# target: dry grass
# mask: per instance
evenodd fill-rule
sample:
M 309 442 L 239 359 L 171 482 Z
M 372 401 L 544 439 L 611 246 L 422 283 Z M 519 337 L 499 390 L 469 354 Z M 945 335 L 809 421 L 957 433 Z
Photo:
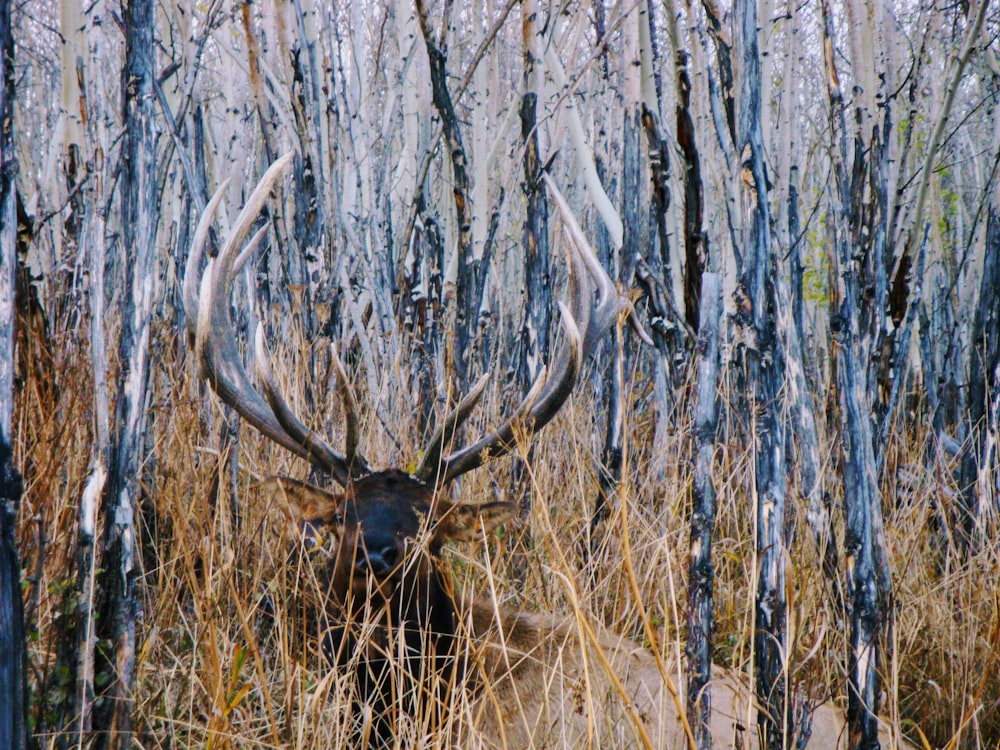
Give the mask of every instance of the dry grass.
M 239 474 L 229 475 L 225 416 L 214 397 L 203 396 L 173 337 L 164 336 L 156 348 L 151 417 L 152 456 L 142 475 L 143 568 L 136 682 L 136 722 L 144 747 L 344 747 L 356 720 L 350 712 L 348 676 L 326 669 L 297 611 L 295 591 L 309 588 L 309 581 L 291 561 L 283 514 L 255 490 L 256 478 L 280 472 L 302 477 L 306 468 L 243 427 L 238 444 Z M 682 652 L 684 637 L 690 426 L 680 420 L 653 456 L 651 413 L 629 414 L 627 477 L 598 541 L 587 537 L 596 490 L 595 455 L 599 444 L 591 391 L 585 385 L 537 443 L 529 469 L 533 512 L 520 529 L 522 546 L 505 537 L 448 553 L 460 590 L 493 598 L 498 606 L 549 612 L 573 611 L 671 655 Z M 1000 747 L 1000 677 L 991 657 L 1000 550 L 994 518 L 984 537 L 992 541 L 962 564 L 941 526 L 952 515 L 949 465 L 932 472 L 918 470 L 904 486 L 894 478 L 883 488 L 895 597 L 890 658 L 884 666 L 887 714 L 897 718 L 910 737 L 939 747 L 955 737 L 957 748 Z M 16 459 L 24 471 L 27 489 L 19 526 L 28 608 L 35 726 L 45 746 L 56 745 L 55 730 L 65 724 L 72 686 L 65 643 L 75 627 L 76 511 L 92 457 L 91 387 L 86 346 L 67 333 L 57 335 L 51 367 L 26 370 L 16 404 Z M 718 450 L 716 478 L 720 504 L 716 538 L 716 661 L 743 670 L 750 657 L 754 569 L 753 517 L 746 490 L 751 461 L 732 424 Z M 836 610 L 793 482 L 789 494 L 795 534 L 789 561 L 793 683 L 810 694 L 842 701 L 846 651 L 843 613 Z M 371 409 L 365 414 L 365 447 L 374 466 L 411 465 L 418 441 L 397 358 L 381 376 L 377 418 Z M 484 499 L 510 490 L 510 460 L 504 460 L 462 479 L 457 489 L 461 498 Z M 921 466 L 926 436 L 913 427 L 893 437 L 892 467 Z M 319 349 L 315 380 L 303 364 L 287 367 L 283 375 L 296 410 L 309 413 L 302 383 L 326 381 Z M 337 406 L 321 387 L 312 391 L 317 423 L 337 442 Z M 461 725 L 473 709 L 460 692 L 451 715 Z M 826 479 L 839 517 L 838 481 L 830 467 Z M 426 740 L 417 724 L 407 729 L 417 745 Z M 582 551 L 596 547 L 592 575 Z M 498 388 L 484 412 L 497 413 Z M 644 614 L 653 628 L 654 645 L 642 625 Z M 634 596 L 628 565 L 632 566 L 640 600 Z M 275 352 L 277 369 L 290 353 Z M 292 335 L 292 350 L 307 351 Z M 392 440 L 380 423 L 392 425 Z

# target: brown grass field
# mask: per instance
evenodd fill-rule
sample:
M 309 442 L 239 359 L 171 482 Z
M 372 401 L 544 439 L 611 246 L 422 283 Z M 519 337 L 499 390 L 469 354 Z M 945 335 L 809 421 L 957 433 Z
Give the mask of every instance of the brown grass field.
M 226 418 L 217 399 L 198 384 L 176 327 L 164 325 L 154 336 L 149 459 L 140 476 L 142 544 L 135 708 L 137 737 L 143 747 L 342 747 L 348 742 L 351 706 L 345 695 L 348 676 L 326 669 L 313 640 L 296 631 L 294 587 L 309 585 L 294 572 L 283 512 L 255 488 L 259 479 L 278 472 L 305 479 L 307 467 L 243 426 L 238 443 L 239 473 L 229 472 Z M 650 386 L 641 374 L 632 373 L 625 480 L 597 540 L 588 536 L 601 434 L 591 383 L 586 378 L 562 413 L 536 440 L 527 473 L 532 510 L 522 523 L 482 543 L 448 551 L 458 591 L 492 599 L 500 606 L 547 613 L 574 613 L 671 656 L 683 652 L 692 434 L 685 407 L 654 451 Z M 895 598 L 885 646 L 883 713 L 918 747 L 1000 748 L 1000 667 L 997 663 L 1000 541 L 996 516 L 986 516 L 982 548 L 962 562 L 949 538 L 956 492 L 947 463 L 922 468 L 928 436 L 912 422 L 892 434 L 883 499 Z M 61 745 L 55 734 L 74 684 L 66 662 L 74 631 L 77 510 L 93 456 L 90 354 L 79 316 L 69 311 L 52 332 L 52 351 L 22 341 L 14 430 L 16 459 L 27 485 L 19 526 L 30 649 L 33 724 L 43 748 Z M 715 533 L 716 663 L 746 671 L 751 655 L 755 568 L 753 506 L 746 493 L 753 464 L 738 423 L 723 410 L 715 473 L 719 510 Z M 788 560 L 791 686 L 807 695 L 844 703 L 846 622 L 823 573 L 792 470 L 789 474 L 789 500 L 794 539 Z M 372 465 L 412 467 L 421 436 L 414 434 L 413 407 L 397 382 L 407 380 L 403 360 L 386 362 L 379 394 L 358 393 L 364 412 L 364 447 Z M 316 383 L 312 424 L 338 444 L 342 438 L 334 390 L 323 387 L 322 343 L 313 345 L 319 378 L 304 365 L 309 346 L 293 337 L 293 344 L 273 357 L 293 408 L 308 415 L 305 383 Z M 511 492 L 511 459 L 503 459 L 467 476 L 455 486 L 456 497 L 483 500 Z M 832 431 L 825 428 L 826 481 L 838 529 L 842 516 Z M 502 384 L 495 384 L 468 431 L 475 432 L 500 411 Z M 468 717 L 469 702 L 459 693 L 451 714 L 459 724 Z M 637 601 L 628 582 L 628 566 L 634 569 L 641 598 Z M 655 644 L 643 633 L 642 612 L 655 627 Z M 582 552 L 593 544 L 597 551 L 589 567 Z M 422 746 L 417 726 L 412 741 Z

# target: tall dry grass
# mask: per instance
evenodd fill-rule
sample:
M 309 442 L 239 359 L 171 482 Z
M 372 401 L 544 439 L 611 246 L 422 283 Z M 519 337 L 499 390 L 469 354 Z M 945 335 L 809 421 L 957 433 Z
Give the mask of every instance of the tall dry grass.
M 340 747 L 349 742 L 356 723 L 348 696 L 351 676 L 327 669 L 296 602 L 311 581 L 295 561 L 281 509 L 255 490 L 258 478 L 279 472 L 305 478 L 307 467 L 242 426 L 234 443 L 225 411 L 197 382 L 173 328 L 162 326 L 156 344 L 150 406 L 150 457 L 141 474 L 142 542 L 135 718 L 143 747 Z M 482 544 L 448 550 L 459 592 L 492 598 L 498 606 L 544 612 L 581 611 L 587 618 L 677 658 L 683 652 L 691 431 L 684 409 L 654 452 L 652 407 L 641 376 L 632 377 L 625 480 L 613 500 L 611 516 L 590 538 L 600 420 L 588 381 L 537 441 L 526 473 L 532 504 L 524 523 Z M 956 492 L 947 462 L 924 468 L 928 436 L 917 422 L 894 433 L 883 500 L 895 597 L 884 674 L 884 709 L 917 744 L 973 748 L 1000 747 L 1000 669 L 995 661 L 1000 544 L 992 516 L 981 548 L 965 560 L 948 540 Z M 52 360 L 22 356 L 15 420 L 16 458 L 27 479 L 19 529 L 29 627 L 34 728 L 45 747 L 61 746 L 60 727 L 71 727 L 72 647 L 75 619 L 77 508 L 93 455 L 90 364 L 86 343 L 67 326 L 52 333 Z M 753 464 L 732 413 L 718 445 L 716 473 L 719 513 L 716 529 L 716 662 L 744 671 L 751 658 L 755 567 L 752 506 L 746 492 Z M 789 494 L 792 543 L 788 560 L 791 685 L 803 694 L 843 703 L 847 632 L 809 530 L 792 471 Z M 373 465 L 410 467 L 416 456 L 415 409 L 401 383 L 407 383 L 405 358 L 397 355 L 378 376 L 378 394 L 369 393 L 359 373 L 366 454 Z M 308 346 L 292 328 L 273 359 L 294 408 L 337 442 L 342 436 L 323 345 Z M 469 500 L 512 494 L 510 458 L 462 478 L 456 495 Z M 833 434 L 827 430 L 825 476 L 838 534 L 842 526 Z M 495 387 L 469 432 L 481 430 L 501 409 L 502 383 Z M 452 712 L 456 734 L 473 710 L 467 696 L 457 692 Z M 405 730 L 416 745 L 433 744 L 416 723 Z M 642 617 L 654 626 L 652 643 Z

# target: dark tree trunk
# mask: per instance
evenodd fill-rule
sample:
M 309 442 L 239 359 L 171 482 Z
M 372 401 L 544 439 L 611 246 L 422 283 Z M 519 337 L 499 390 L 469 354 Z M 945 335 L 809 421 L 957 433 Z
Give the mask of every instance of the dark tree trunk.
M 800 361 L 805 362 L 808 343 L 805 338 L 804 317 L 804 269 L 802 263 L 802 251 L 798 187 L 798 164 L 791 164 L 790 169 L 788 204 L 788 233 L 790 244 L 788 252 L 789 260 L 789 273 L 790 299 L 793 325 L 800 337 Z
M 677 138 L 684 160 L 683 184 L 684 188 L 684 246 L 685 250 L 684 287 L 685 317 L 689 326 L 694 328 L 699 322 L 699 297 L 701 289 L 701 277 L 708 259 L 707 242 L 702 231 L 702 197 L 703 189 L 700 171 L 700 159 L 695 138 L 695 131 L 690 109 L 691 82 L 688 74 L 686 50 L 679 50 L 675 62 L 678 93 L 678 102 L 676 106 L 676 118 Z
M 735 82 L 733 66 L 733 45 L 721 10 L 715 0 L 701 0 L 708 24 L 708 32 L 715 46 L 719 75 L 718 87 L 716 92 L 724 108 L 725 130 L 734 145 L 738 140 L 735 107 Z M 719 132 L 720 141 L 725 133 Z
M 745 418 L 753 433 L 755 470 L 756 538 L 759 569 L 755 613 L 756 696 L 764 710 L 758 712 L 758 728 L 764 748 L 782 749 L 787 705 L 782 667 L 787 650 L 785 582 L 785 523 L 786 491 L 784 429 L 781 418 L 781 393 L 784 376 L 784 354 L 776 333 L 776 294 L 774 283 L 777 270 L 771 247 L 768 189 L 761 124 L 760 75 L 756 1 L 742 0 L 734 8 L 738 52 L 741 68 L 737 150 L 740 160 L 745 245 L 740 259 L 737 323 L 746 331 L 741 354 L 747 378 L 746 390 L 751 409 Z
M 921 304 L 922 284 L 926 255 L 926 248 L 929 238 L 929 225 L 924 236 L 924 240 L 919 249 L 914 276 L 916 280 L 908 296 L 905 321 L 901 321 L 894 334 L 896 341 L 895 350 L 888 375 L 889 392 L 885 404 L 885 408 L 875 445 L 875 459 L 879 478 L 885 466 L 885 447 L 888 443 L 896 411 L 902 398 L 906 378 L 911 336 Z
M 636 266 L 644 251 L 649 245 L 646 231 L 648 211 L 643 211 L 646 193 L 644 182 L 641 147 L 643 132 L 641 121 L 641 103 L 626 103 L 623 132 L 622 192 L 621 199 L 623 224 L 624 228 L 619 281 L 624 285 L 631 285 Z
M 720 361 L 719 350 L 719 328 L 722 308 L 721 283 L 718 274 L 709 273 L 702 275 L 702 286 L 699 292 L 701 319 L 698 332 L 698 354 L 697 397 L 694 416 L 696 452 L 693 470 L 692 505 L 688 574 L 687 705 L 687 716 L 699 750 L 710 750 L 711 740 L 709 725 L 711 706 L 711 688 L 712 644 L 714 629 L 714 570 L 712 560 L 712 536 L 716 513 L 716 496 L 712 475 L 718 414 L 717 391 Z
M 812 399 L 803 364 L 805 358 L 802 330 L 796 327 L 793 304 L 789 302 L 789 294 L 785 283 L 778 281 L 778 296 L 777 334 L 784 350 L 786 405 L 790 422 L 785 426 L 789 447 L 786 456 L 790 472 L 792 464 L 797 465 L 799 491 L 807 503 L 807 517 L 828 584 L 831 588 L 836 611 L 843 611 L 843 594 L 840 582 L 836 541 L 824 481 L 824 469 Z M 801 744 L 811 736 L 811 711 L 800 701 L 788 706 L 786 710 L 788 732 L 793 732 Z
M 665 285 L 669 283 L 670 253 L 669 233 L 667 212 L 670 205 L 671 196 L 669 187 L 670 173 L 669 147 L 660 130 L 657 115 L 644 106 L 642 113 L 642 123 L 646 134 L 652 192 L 650 210 L 650 237 L 653 243 L 647 255 L 646 264 L 649 269 L 654 269 Z
M 869 412 L 865 404 L 863 379 L 853 338 L 858 331 L 857 281 L 852 270 L 844 272 L 845 298 L 839 313 L 846 327 L 840 334 L 837 387 L 840 400 L 846 522 L 844 550 L 849 572 L 848 583 L 850 623 L 849 695 L 848 702 L 849 747 L 866 750 L 879 747 L 877 720 L 879 693 L 879 657 L 877 640 L 882 619 L 881 610 L 884 606 L 877 586 L 874 550 L 876 527 L 875 514 L 880 513 L 877 490 L 873 482 L 875 463 L 871 447 L 872 433 Z M 841 239 L 841 267 L 850 265 L 849 243 Z
M 848 612 L 850 619 L 850 652 L 848 662 L 848 721 L 849 747 L 853 750 L 879 749 L 877 718 L 880 691 L 879 664 L 881 659 L 878 638 L 889 596 L 889 582 L 877 550 L 882 534 L 881 507 L 877 487 L 872 423 L 863 358 L 869 355 L 862 348 L 860 254 L 852 243 L 861 220 L 851 210 L 861 210 L 855 189 L 865 168 L 855 160 L 851 178 L 847 173 L 847 135 L 842 94 L 833 53 L 834 26 L 828 0 L 821 3 L 830 116 L 834 178 L 832 224 L 838 276 L 841 280 L 841 300 L 831 323 L 832 337 L 838 344 L 835 366 L 835 384 L 839 402 L 845 518 L 844 556 L 847 569 Z
M 22 750 L 28 743 L 28 699 L 27 680 L 28 668 L 19 557 L 15 531 L 23 487 L 22 479 L 14 464 L 11 429 L 13 421 L 14 389 L 15 297 L 16 290 L 18 218 L 16 184 L 18 167 L 14 147 L 14 43 L 11 25 L 11 3 L 0 3 L 0 750 Z
M 598 468 L 598 492 L 591 521 L 592 545 L 591 552 L 595 551 L 597 537 L 596 532 L 599 524 L 607 518 L 611 509 L 611 500 L 620 482 L 623 463 L 623 426 L 624 412 L 622 376 L 623 368 L 619 362 L 624 356 L 623 330 L 616 326 L 612 333 L 613 346 L 604 381 L 604 395 L 607 401 L 607 423 L 600 464 Z
M 436 388 L 437 378 L 434 365 L 440 345 L 440 318 L 442 304 L 444 251 L 442 239 L 436 222 L 426 209 L 424 191 L 420 188 L 415 199 L 417 212 L 421 219 L 419 227 L 414 229 L 408 261 L 400 277 L 399 312 L 398 317 L 410 341 L 413 365 L 411 369 L 415 383 L 411 388 L 416 392 L 420 407 L 417 416 L 417 431 L 423 435 L 430 427 L 437 396 Z
M 550 257 L 548 231 L 548 211 L 546 193 L 541 178 L 536 125 L 536 110 L 537 98 L 535 92 L 528 92 L 522 97 L 520 111 L 522 137 L 524 141 L 524 179 L 523 188 L 526 204 L 526 212 L 523 234 L 524 266 L 525 276 L 524 318 L 521 328 L 520 360 L 518 364 L 518 379 L 521 392 L 526 392 L 537 375 L 543 363 L 542 359 L 549 350 L 551 315 Z
M 481 301 L 485 299 L 488 270 L 497 241 L 501 218 L 500 206 L 504 203 L 504 190 L 501 186 L 494 207 L 491 212 L 483 247 L 482 262 L 482 271 L 478 276 L 474 297 Z M 493 342 L 499 331 L 490 328 L 489 324 L 491 317 L 487 308 L 484 315 L 480 315 L 477 322 L 478 327 L 477 334 L 479 336 L 478 349 L 480 356 L 479 366 L 484 372 L 489 369 Z
M 15 92 L 13 31 L 11 27 L 11 4 L 3 1 L 0 5 L 0 434 L 10 440 L 10 426 L 12 422 L 13 408 L 15 320 L 14 311 L 17 275 L 17 254 L 18 208 L 16 181 L 18 166 L 14 145 L 14 102 Z
M 19 562 L 15 532 L 17 514 L 23 489 L 21 477 L 14 465 L 12 450 L 6 435 L 6 426 L 0 426 L 0 750 L 18 750 L 27 746 L 28 726 L 27 661 Z M 0 394 L 0 398 L 11 399 L 12 391 L 8 390 Z
M 154 6 L 153 0 L 130 0 L 124 10 L 126 57 L 122 78 L 125 132 L 121 183 L 124 267 L 126 289 L 122 297 L 122 329 L 119 347 L 120 364 L 108 479 L 103 506 L 105 510 L 102 569 L 99 580 L 98 640 L 104 647 L 98 649 L 97 680 L 105 685 L 94 712 L 95 746 L 124 748 L 130 746 L 137 607 L 135 584 L 138 571 L 135 517 L 138 509 L 138 475 L 145 456 L 144 441 L 149 370 L 149 338 L 156 221 L 155 136 L 153 119 L 154 41 Z
M 315 141 L 319 138 L 321 96 L 314 43 L 307 39 L 302 23 L 303 11 L 295 1 L 296 13 L 300 26 L 295 45 L 291 51 L 292 94 L 298 104 L 293 109 L 300 152 L 295 160 L 293 174 L 295 194 L 295 239 L 299 252 L 282 254 L 295 257 L 298 261 L 288 282 L 303 286 L 303 303 L 300 311 L 304 335 L 311 341 L 318 325 L 327 322 L 314 320 L 313 294 L 328 304 L 335 285 L 328 279 L 311 278 L 310 266 L 317 267 L 327 239 L 327 228 L 321 190 L 330 184 L 323 171 L 324 161 Z
M 526 393 L 538 375 L 550 350 L 552 307 L 550 271 L 551 266 L 548 224 L 548 207 L 547 194 L 542 179 L 543 166 L 540 159 L 537 123 L 538 89 L 542 87 L 539 67 L 542 61 L 535 58 L 537 5 L 532 2 L 522 2 L 522 78 L 523 92 L 519 109 L 521 133 L 524 148 L 522 189 L 525 200 L 525 216 L 522 235 L 522 245 L 524 256 L 524 310 L 519 332 L 517 379 L 519 393 Z M 513 486 L 526 516 L 532 503 L 530 483 L 524 481 L 524 464 L 518 457 L 512 469 Z M 529 448 L 529 463 L 533 451 Z
M 606 414 L 607 424 L 601 460 L 597 468 L 599 485 L 590 526 L 591 534 L 591 544 L 587 554 L 593 553 L 599 546 L 598 528 L 610 511 L 610 494 L 613 490 L 619 470 L 615 468 L 615 457 L 609 450 L 609 443 L 613 444 L 619 440 L 614 434 L 614 426 L 620 423 L 621 380 L 618 375 L 617 357 L 621 347 L 617 330 L 598 350 L 595 360 L 593 380 L 596 397 L 601 400 L 602 409 Z M 606 269 L 614 269 L 616 265 L 616 252 L 612 245 L 608 231 L 603 222 L 597 221 L 595 230 L 598 259 Z M 602 184 L 608 184 L 603 163 L 595 148 L 595 166 Z M 595 577 L 598 572 L 596 567 L 590 571 Z
M 896 279 L 890 291 L 890 278 L 895 262 L 892 248 L 887 246 L 889 145 L 892 130 L 891 97 L 887 97 L 881 108 L 882 123 L 873 129 L 868 149 L 856 144 L 856 155 L 868 153 L 871 164 L 866 201 L 860 201 L 851 209 L 858 214 L 851 218 L 858 227 L 855 233 L 860 242 L 861 237 L 871 237 L 871 248 L 864 247 L 867 282 L 863 284 L 860 304 L 865 304 L 868 309 L 862 312 L 862 321 L 868 321 L 862 334 L 868 342 L 868 392 L 873 400 L 873 412 L 876 418 L 875 426 L 880 432 L 887 432 L 891 418 L 888 401 L 892 386 L 891 375 L 895 362 L 905 363 L 909 350 L 900 346 L 900 331 L 905 313 L 914 307 L 911 297 L 910 274 L 913 259 L 907 250 L 900 259 Z M 881 465 L 885 442 L 880 440 L 873 445 L 877 465 Z M 893 330 L 887 334 L 886 315 L 892 318 Z
M 469 378 L 469 365 L 474 360 L 471 349 L 478 322 L 478 311 L 482 300 L 474 299 L 474 291 L 479 287 L 478 280 L 486 271 L 481 260 L 474 259 L 471 226 L 471 208 L 469 204 L 469 180 L 466 155 L 458 119 L 447 83 L 447 49 L 444 38 L 449 19 L 444 22 L 441 38 L 435 42 L 430 26 L 425 1 L 417 0 L 417 13 L 429 60 L 433 103 L 441 119 L 443 134 L 453 170 L 453 189 L 458 227 L 457 271 L 455 309 L 455 344 L 452 363 L 461 393 L 466 391 Z
M 991 410 L 988 400 L 996 404 L 995 400 L 1000 390 L 1000 207 L 991 202 L 988 210 L 986 244 L 979 299 L 974 318 L 971 336 L 972 350 L 969 367 L 968 422 L 970 439 L 963 455 L 961 470 L 961 518 L 963 543 L 971 542 L 978 517 L 981 511 L 978 493 L 978 480 L 983 473 L 990 474 L 996 458 L 987 454 L 988 444 L 986 437 L 996 426 L 997 414 Z
M 616 328 L 614 332 L 614 351 L 607 394 L 608 400 L 607 424 L 599 471 L 599 486 L 592 523 L 592 530 L 609 512 L 609 501 L 621 481 L 623 467 L 625 391 L 622 375 L 626 368 L 625 363 L 627 338 L 624 329 Z M 620 281 L 627 286 L 635 274 L 636 265 L 641 261 L 640 248 L 645 246 L 641 229 L 645 225 L 642 220 L 641 157 L 640 109 L 637 102 L 634 107 L 627 105 L 623 133 L 624 149 L 622 191 L 624 238 L 620 259 Z

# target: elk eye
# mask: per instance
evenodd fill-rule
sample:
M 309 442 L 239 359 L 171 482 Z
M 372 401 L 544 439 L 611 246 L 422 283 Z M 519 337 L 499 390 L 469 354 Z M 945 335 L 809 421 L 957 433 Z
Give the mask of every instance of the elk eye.
M 334 516 L 334 524 L 341 527 L 344 523 L 344 519 L 343 514 L 338 512 Z

